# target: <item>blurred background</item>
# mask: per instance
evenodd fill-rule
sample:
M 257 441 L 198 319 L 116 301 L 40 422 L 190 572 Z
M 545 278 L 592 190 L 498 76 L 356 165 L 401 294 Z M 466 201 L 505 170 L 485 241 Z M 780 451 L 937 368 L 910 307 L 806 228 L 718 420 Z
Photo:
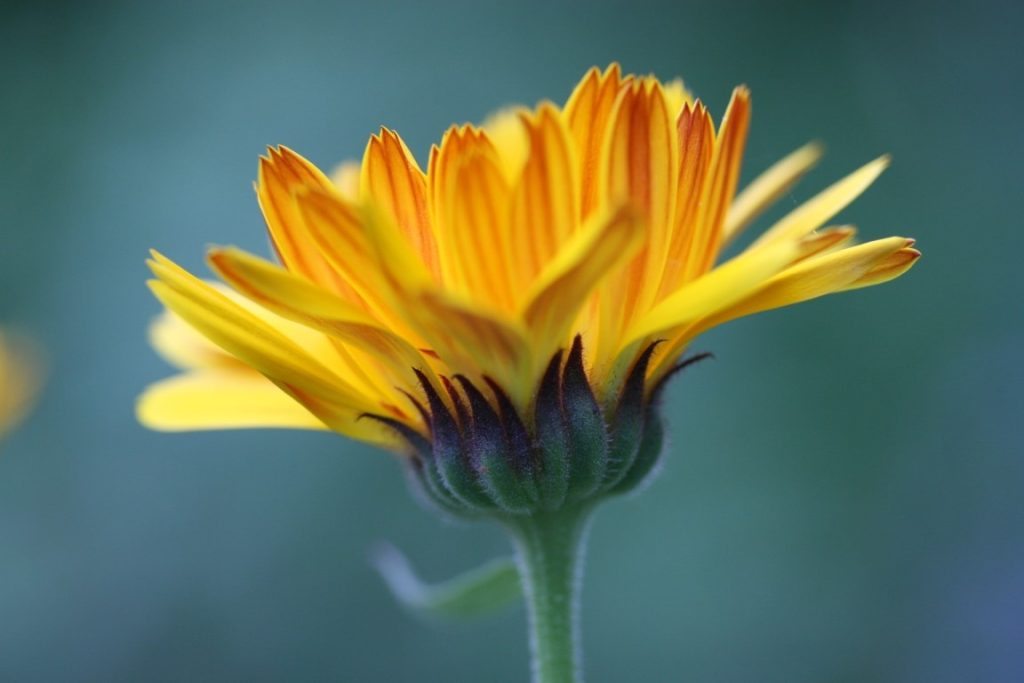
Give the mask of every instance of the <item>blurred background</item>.
M 673 384 L 667 408 L 673 438 L 663 475 L 644 495 L 604 506 L 592 527 L 582 616 L 588 681 L 914 682 L 1017 681 L 1024 679 L 1024 478 L 1021 250 L 1022 71 L 1019 3 L 858 2 L 478 3 L 178 2 L 4 2 L 0 20 L 0 320 L 34 332 L 50 358 L 50 382 L 34 415 L 3 444 L 0 475 L 0 681 L 525 681 L 529 673 L 523 609 L 468 624 L 424 624 L 397 607 L 365 559 L 374 541 L 387 538 L 406 550 L 428 579 L 442 579 L 509 550 L 496 527 L 444 525 L 411 500 L 393 458 L 328 434 L 255 431 L 173 435 L 145 432 L 133 418 L 133 399 L 146 384 L 173 372 L 146 345 L 145 328 L 159 308 L 144 286 L 146 249 L 154 247 L 200 272 L 207 243 L 268 249 L 251 184 L 264 145 L 284 142 L 324 167 L 357 155 L 380 123 L 398 129 L 421 159 L 452 121 L 476 121 L 508 102 L 563 101 L 587 67 L 619 59 L 627 70 L 679 76 L 720 115 L 734 84 L 751 86 L 755 110 L 744 170 L 747 179 L 810 138 L 827 142 L 825 161 L 760 226 L 883 151 L 893 153 L 894 166 L 840 218 L 860 226 L 863 239 L 909 233 L 925 254 L 911 275 L 891 284 L 741 321 L 704 337 L 696 347 L 718 355 Z

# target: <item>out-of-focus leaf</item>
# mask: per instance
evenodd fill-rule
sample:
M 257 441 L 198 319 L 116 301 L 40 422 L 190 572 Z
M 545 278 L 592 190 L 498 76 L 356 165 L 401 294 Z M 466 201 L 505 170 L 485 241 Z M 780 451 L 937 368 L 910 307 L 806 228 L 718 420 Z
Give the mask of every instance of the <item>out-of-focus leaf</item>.
M 373 550 L 371 557 L 373 564 L 387 584 L 395 598 L 404 606 L 426 616 L 453 619 L 465 619 L 494 613 L 521 598 L 521 586 L 516 564 L 511 558 L 499 558 L 449 580 L 435 584 L 425 583 L 417 574 L 404 554 L 391 544 L 382 543 Z

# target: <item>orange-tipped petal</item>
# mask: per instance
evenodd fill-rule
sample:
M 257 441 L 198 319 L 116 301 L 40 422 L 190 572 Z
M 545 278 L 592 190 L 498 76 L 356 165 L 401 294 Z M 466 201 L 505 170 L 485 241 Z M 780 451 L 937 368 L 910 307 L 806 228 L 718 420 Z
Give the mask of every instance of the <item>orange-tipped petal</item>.
M 725 219 L 736 188 L 749 125 L 750 111 L 749 91 L 743 86 L 735 90 L 723 120 L 705 182 L 698 216 L 695 222 L 692 237 L 685 250 L 682 281 L 688 281 L 707 271 L 713 264 L 718 255 L 722 242 Z
M 650 305 L 660 284 L 658 276 L 664 268 L 671 236 L 679 169 L 678 135 L 674 118 L 670 113 L 660 84 L 654 78 L 636 79 L 621 91 L 612 114 L 610 126 L 603 148 L 601 181 L 608 201 L 614 203 L 629 201 L 640 208 L 649 226 L 649 238 L 644 250 L 639 254 L 624 276 L 624 300 L 642 308 Z
M 691 106 L 685 106 L 677 119 L 678 138 L 680 147 L 680 166 L 675 211 L 658 296 L 659 300 L 677 289 L 682 283 L 687 252 L 696 232 L 696 224 L 702 203 L 702 195 L 715 146 L 714 124 L 704 105 L 698 101 Z
M 439 280 L 439 268 L 436 242 L 430 220 L 427 196 L 426 178 L 401 138 L 393 131 L 382 128 L 380 133 L 371 137 L 364 154 L 360 184 L 361 192 L 368 194 L 395 224 L 432 274 Z
M 284 265 L 291 270 L 327 288 L 344 288 L 341 279 L 308 238 L 303 221 L 295 203 L 295 194 L 301 190 L 312 188 L 327 190 L 333 187 L 331 181 L 310 162 L 286 147 L 268 148 L 268 155 L 260 158 L 256 187 L 259 204 L 264 216 L 272 243 L 276 252 Z
M 623 82 L 620 66 L 614 62 L 602 73 L 596 68 L 591 68 L 579 83 L 566 103 L 563 115 L 572 136 L 580 165 L 581 195 L 581 220 L 585 219 L 599 207 L 602 195 L 598 183 L 602 146 L 615 102 Z
M 517 185 L 513 188 L 509 229 L 510 245 L 509 255 L 512 262 L 512 282 L 514 289 L 528 287 L 535 276 L 557 252 L 561 246 L 577 228 L 579 212 L 579 188 L 576 176 L 576 160 L 570 136 L 556 108 L 549 104 L 542 104 L 536 115 L 523 119 L 529 142 L 530 152 Z

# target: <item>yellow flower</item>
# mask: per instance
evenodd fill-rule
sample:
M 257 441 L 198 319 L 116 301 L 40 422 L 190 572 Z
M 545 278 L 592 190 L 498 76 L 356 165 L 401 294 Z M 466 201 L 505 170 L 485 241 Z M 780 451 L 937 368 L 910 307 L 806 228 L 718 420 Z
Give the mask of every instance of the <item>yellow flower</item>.
M 34 402 L 41 380 L 40 364 L 37 356 L 32 351 L 25 340 L 6 335 L 0 330 L 0 438 L 12 430 L 25 416 Z
M 789 190 L 816 162 L 821 152 L 814 143 L 792 152 L 736 194 L 750 114 L 749 91 L 737 87 L 720 124 L 678 83 L 627 75 L 616 65 L 586 73 L 563 107 L 549 102 L 502 112 L 482 126 L 453 126 L 431 150 L 425 172 L 396 132 L 384 128 L 370 139 L 360 166 L 345 165 L 330 177 L 287 147 L 272 148 L 260 161 L 256 191 L 280 265 L 233 248 L 212 248 L 208 262 L 230 289 L 197 278 L 154 251 L 150 287 L 170 311 L 152 329 L 153 344 L 185 373 L 151 386 L 139 400 L 139 418 L 151 428 L 172 430 L 235 427 L 328 428 L 361 440 L 398 448 L 398 435 L 367 414 L 426 435 L 430 411 L 421 410 L 426 391 L 454 413 L 470 398 L 453 377 L 506 394 L 512 409 L 528 415 L 552 356 L 581 338 L 587 378 L 602 405 L 613 403 L 632 367 L 653 341 L 663 340 L 645 369 L 648 389 L 669 372 L 695 335 L 731 319 L 837 292 L 882 283 L 907 271 L 919 256 L 910 239 L 895 236 L 850 247 L 855 229 L 826 223 L 870 185 L 889 163 L 885 157 L 872 161 L 784 216 L 736 256 L 723 260 L 723 251 L 762 210 Z

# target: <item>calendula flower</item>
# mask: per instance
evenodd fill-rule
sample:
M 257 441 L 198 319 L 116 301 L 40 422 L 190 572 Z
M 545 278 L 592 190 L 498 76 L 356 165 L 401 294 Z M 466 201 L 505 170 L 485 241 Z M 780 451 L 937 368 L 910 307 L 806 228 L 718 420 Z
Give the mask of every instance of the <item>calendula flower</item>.
M 0 438 L 14 428 L 25 416 L 33 405 L 41 380 L 41 375 L 38 357 L 31 349 L 26 340 L 9 334 L 5 334 L 0 329 Z
M 656 407 L 658 390 L 696 335 L 729 320 L 829 294 L 885 282 L 908 270 L 919 256 L 908 238 L 891 237 L 852 246 L 855 228 L 827 223 L 871 184 L 889 163 L 885 157 L 870 162 L 787 214 L 731 259 L 721 255 L 762 210 L 789 190 L 816 163 L 821 151 L 812 143 L 785 157 L 736 194 L 750 117 L 748 89 L 737 87 L 720 123 L 678 81 L 664 84 L 653 77 L 625 75 L 614 65 L 587 73 L 565 103 L 505 110 L 481 126 L 452 126 L 431 150 L 424 170 L 396 132 L 384 128 L 370 138 L 360 166 L 345 165 L 330 177 L 293 151 L 279 146 L 260 159 L 256 189 L 278 262 L 230 248 L 211 249 L 208 262 L 229 288 L 198 279 L 154 251 L 150 287 L 170 311 L 153 329 L 154 345 L 186 372 L 149 388 L 139 403 L 140 420 L 157 430 L 255 426 L 324 428 L 401 452 L 426 498 L 453 515 L 497 517 L 513 530 L 520 548 L 532 608 L 537 680 L 555 680 L 574 667 L 568 630 L 575 551 L 589 508 L 603 497 L 633 488 L 649 474 L 661 453 L 662 427 Z M 552 602 L 566 613 L 551 616 Z

